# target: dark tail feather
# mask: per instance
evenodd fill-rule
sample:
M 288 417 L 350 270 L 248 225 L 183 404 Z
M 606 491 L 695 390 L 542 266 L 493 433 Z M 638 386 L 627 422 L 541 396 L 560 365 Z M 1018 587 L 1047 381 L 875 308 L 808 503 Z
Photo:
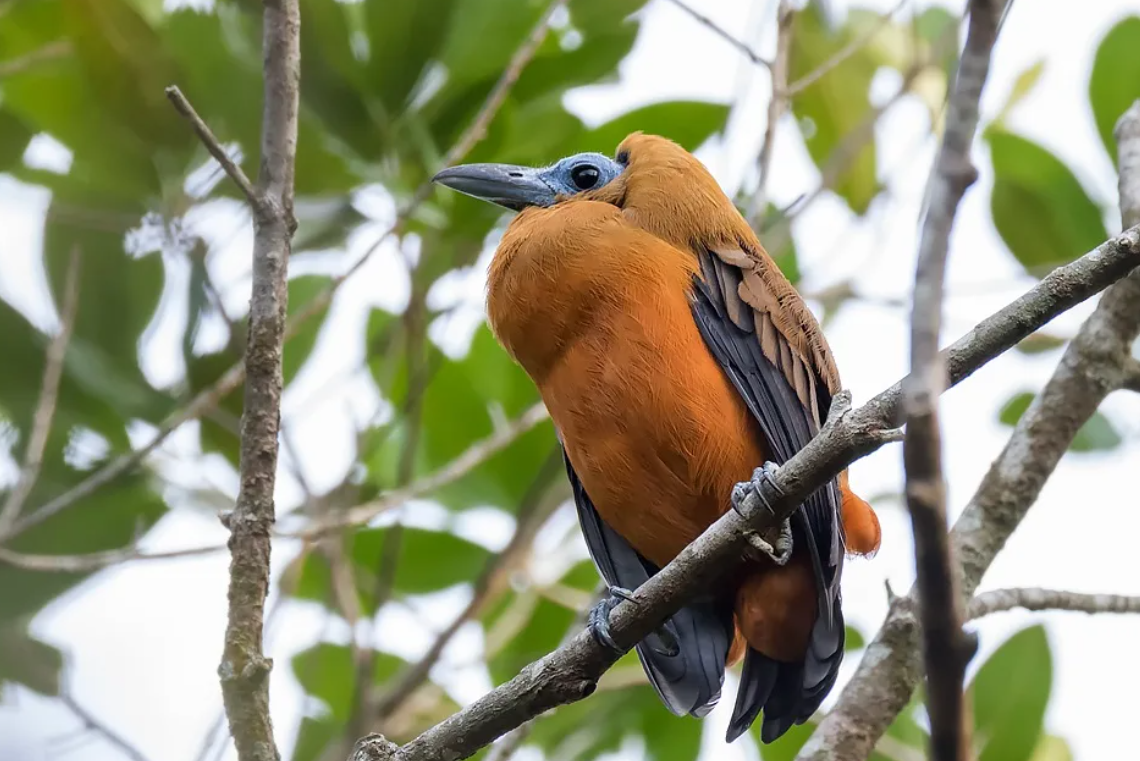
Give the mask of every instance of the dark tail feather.
M 656 634 L 650 634 L 635 647 L 650 682 L 667 708 L 676 715 L 706 716 L 719 701 L 727 654 L 733 633 L 731 612 L 723 610 L 724 606 L 709 602 L 696 602 L 684 607 L 666 622 L 665 628 L 676 639 L 677 651 L 671 654 Z
M 822 617 L 816 621 L 804 662 L 790 663 L 776 661 L 750 648 L 745 657 L 740 686 L 732 717 L 726 735 L 726 741 L 731 743 L 751 726 L 762 711 L 764 715 L 760 741 L 767 744 L 774 742 L 792 726 L 807 721 L 815 712 L 834 686 L 844 651 L 845 629 L 840 604 L 836 599 L 830 621 Z

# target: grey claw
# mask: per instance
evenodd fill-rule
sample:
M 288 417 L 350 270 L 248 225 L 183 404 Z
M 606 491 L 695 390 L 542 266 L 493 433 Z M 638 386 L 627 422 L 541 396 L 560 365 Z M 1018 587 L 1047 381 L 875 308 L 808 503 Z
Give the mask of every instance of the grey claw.
M 734 510 L 743 517 L 747 517 L 743 507 L 750 495 L 754 495 L 759 502 L 771 515 L 775 513 L 766 495 L 765 488 L 765 483 L 778 495 L 782 495 L 782 491 L 773 478 L 778 468 L 775 463 L 769 461 L 755 469 L 751 480 L 747 482 L 739 482 L 734 486 L 731 497 L 731 503 Z
M 750 531 L 745 534 L 749 547 L 753 552 L 758 553 L 757 557 L 762 556 L 769 558 L 778 566 L 784 566 L 791 557 L 793 548 L 793 539 L 790 521 L 786 519 L 781 526 L 780 533 L 775 542 L 774 546 L 763 539 L 759 533 Z

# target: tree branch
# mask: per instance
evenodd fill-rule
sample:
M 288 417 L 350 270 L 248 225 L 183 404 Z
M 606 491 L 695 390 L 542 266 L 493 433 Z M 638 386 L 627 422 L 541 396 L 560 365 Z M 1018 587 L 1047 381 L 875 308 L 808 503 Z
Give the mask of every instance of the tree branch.
M 45 363 L 40 392 L 25 450 L 23 465 L 17 481 L 0 510 L 0 535 L 5 534 L 20 514 L 26 500 L 38 480 L 48 439 L 51 432 L 66 353 L 73 329 L 78 305 L 79 279 L 81 254 L 77 246 L 72 248 L 66 271 L 62 303 L 60 307 L 60 329 L 51 341 L 45 355 Z
M 628 650 L 700 590 L 705 589 L 742 557 L 745 529 L 761 531 L 779 524 L 813 491 L 856 459 L 880 447 L 901 413 L 901 381 L 856 410 L 851 410 L 849 393 L 836 394 L 827 422 L 817 437 L 778 469 L 766 495 L 771 512 L 754 493 L 741 506 L 742 514 L 729 510 L 674 559 L 611 612 L 611 630 L 614 640 Z M 397 750 L 370 735 L 359 743 L 354 758 L 380 757 L 360 755 L 361 744 L 377 745 L 403 761 L 466 758 L 524 722 L 555 706 L 583 699 L 593 692 L 600 677 L 617 659 L 616 654 L 598 644 L 589 632 L 581 631 L 564 646 L 526 667 L 514 678 Z M 952 386 L 1068 308 L 1123 276 L 1140 262 L 1140 228 L 1133 228 L 1040 281 L 1027 293 L 987 319 L 942 353 Z
M 1140 330 L 1140 272 L 1133 272 L 1105 292 L 1098 305 L 1067 348 L 1055 373 L 1016 425 L 1015 430 L 957 522 L 951 536 L 952 552 L 961 561 L 961 595 L 972 595 L 989 566 L 1028 511 L 1078 431 L 1108 393 L 1119 386 L 1131 342 Z M 838 701 L 797 756 L 800 761 L 862 761 L 907 703 L 920 677 L 917 630 L 908 609 L 913 597 L 896 599 L 880 631 L 870 643 L 855 675 L 842 691 Z M 1140 183 L 1140 105 L 1134 105 L 1118 122 L 1116 134 L 1120 148 L 1121 206 L 1125 224 L 1133 224 L 1112 243 L 1134 250 L 1140 248 L 1140 194 L 1133 191 Z M 961 373 L 951 355 L 946 362 L 952 379 Z M 1052 271 L 1044 280 L 1051 280 L 1074 265 Z M 982 337 L 981 325 L 964 340 Z M 1055 285 L 1066 287 L 1067 275 L 1055 281 Z
M 1033 611 L 1061 610 L 1094 614 L 1108 613 L 1123 614 L 1140 614 L 1140 597 L 1108 594 L 1087 594 L 1068 591 L 1037 588 L 1014 588 L 988 591 L 977 595 L 968 605 L 968 618 L 974 619 L 1017 608 Z
M 282 385 L 282 354 L 287 302 L 287 270 L 291 239 L 296 226 L 293 214 L 293 181 L 297 142 L 300 66 L 300 14 L 298 0 L 265 0 L 263 28 L 264 89 L 261 155 L 254 219 L 253 277 L 245 365 L 247 370 L 241 431 L 240 486 L 235 509 L 225 522 L 230 531 L 229 615 L 219 673 L 230 730 L 241 761 L 279 761 L 269 708 L 269 674 L 272 664 L 262 653 L 264 606 L 270 579 L 271 529 L 275 519 L 274 500 Z
M 777 42 L 776 57 L 774 63 L 768 67 L 771 77 L 771 90 L 766 117 L 766 125 L 758 161 L 759 167 L 759 180 L 757 189 L 751 201 L 748 222 L 753 229 L 759 230 L 767 208 L 767 185 L 769 181 L 776 129 L 789 100 L 785 93 L 787 86 L 788 72 L 791 49 L 794 10 L 786 0 L 780 0 L 777 10 Z
M 908 432 L 903 446 L 906 477 L 906 500 L 912 523 L 927 681 L 927 703 L 931 726 L 930 747 L 934 761 L 964 761 L 972 757 L 970 724 L 963 691 L 966 666 L 976 650 L 976 639 L 962 631 L 963 613 L 955 568 L 948 539 L 938 402 L 945 376 L 938 350 L 949 240 L 960 201 L 978 174 L 969 157 L 979 118 L 979 104 L 995 42 L 1000 5 L 994 0 L 971 0 L 969 32 L 951 97 L 945 131 L 933 172 L 930 207 L 923 224 L 912 300 L 911 371 L 903 390 Z
M 673 4 L 697 21 L 723 39 L 749 59 L 752 63 L 772 69 L 774 64 L 761 56 L 744 43 L 733 36 L 711 19 L 681 0 L 670 0 Z
M 1133 357 L 1129 357 L 1125 363 L 1124 372 L 1121 388 L 1135 392 L 1140 393 L 1140 361 Z
M 261 199 L 243 170 L 227 153 L 209 127 L 196 111 L 178 87 L 172 84 L 165 89 L 165 93 L 177 111 L 190 122 L 192 128 L 209 153 L 217 160 L 222 168 L 243 193 L 256 212 L 262 203 Z
M 132 761 L 148 761 L 145 755 L 126 739 L 98 719 L 74 699 L 70 693 L 64 691 L 60 696 L 61 702 L 83 723 L 84 727 L 98 734 Z

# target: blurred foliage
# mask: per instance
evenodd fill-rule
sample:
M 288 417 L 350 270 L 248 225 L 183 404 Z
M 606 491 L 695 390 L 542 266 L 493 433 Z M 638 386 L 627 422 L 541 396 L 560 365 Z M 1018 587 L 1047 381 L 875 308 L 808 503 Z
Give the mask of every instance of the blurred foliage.
M 200 222 L 202 209 L 236 208 L 241 198 L 162 95 L 175 83 L 252 176 L 258 164 L 261 90 L 260 12 L 255 0 L 216 0 L 209 9 L 166 10 L 157 0 L 12 0 L 0 4 L 0 172 L 50 192 L 40 255 L 56 304 L 72 249 L 82 253 L 80 305 L 40 479 L 24 507 L 25 515 L 66 492 L 131 448 L 134 426 L 158 424 L 220 379 L 240 359 L 248 316 L 220 313 L 210 266 L 228 242 Z M 475 117 L 504 68 L 548 5 L 547 0 L 302 0 L 302 85 L 298 151 L 295 258 L 307 264 L 378 232 L 359 194 L 379 188 L 396 209 L 408 203 Z M 482 631 L 486 674 L 497 685 L 558 644 L 599 581 L 592 563 L 573 555 L 550 580 L 492 574 L 504 556 L 457 530 L 467 512 L 490 506 L 521 526 L 543 521 L 567 493 L 553 428 L 545 421 L 453 481 L 419 495 L 447 513 L 442 528 L 376 526 L 335 538 L 293 560 L 279 591 L 340 618 L 375 617 L 379 610 L 490 578 L 472 621 Z M 426 338 L 430 326 L 451 316 L 428 297 L 442 278 L 473 264 L 504 219 L 500 210 L 452 192 L 430 194 L 402 230 L 410 297 L 400 313 L 374 309 L 362 336 L 369 374 L 384 401 L 384 413 L 361 429 L 355 466 L 342 484 L 317 500 L 323 510 L 342 510 L 433 474 L 539 401 L 533 386 L 481 325 L 464 354 L 454 358 Z M 793 21 L 791 82 L 807 76 L 857 39 L 870 40 L 793 97 L 790 108 L 808 156 L 855 216 L 865 215 L 885 187 L 874 139 L 871 82 L 882 69 L 893 71 L 928 109 L 936 131 L 956 55 L 958 19 L 940 7 L 895 20 L 862 8 L 835 19 L 824 3 L 811 2 Z M 567 110 L 564 95 L 575 87 L 611 82 L 640 35 L 642 0 L 570 0 L 467 160 L 543 164 L 578 150 L 612 151 L 634 129 L 665 135 L 693 150 L 724 129 L 732 108 L 703 100 L 651 103 L 596 125 Z M 1042 77 L 1040 63 L 1024 73 L 986 135 L 995 180 L 990 201 L 995 226 L 1016 260 L 1034 277 L 1074 258 L 1107 237 L 1103 209 L 1060 158 L 1010 129 L 1008 117 Z M 609 674 L 596 695 L 538 721 L 528 742 L 551 758 L 587 761 L 640 737 L 646 758 L 682 761 L 697 755 L 703 724 L 673 717 L 659 704 L 630 654 Z M 1042 717 L 1051 686 L 1048 643 L 1037 628 L 1007 641 L 979 670 L 973 686 L 984 759 L 1066 759 L 1065 742 L 1042 734 Z M 389 687 L 410 665 L 393 653 L 319 641 L 292 659 L 292 674 L 311 699 L 291 757 L 300 761 L 323 759 L 359 727 L 360 694 Z M 15 552 L 81 554 L 126 546 L 164 516 L 170 491 L 158 473 L 143 469 L 119 475 L 84 500 L 3 543 Z M 57 695 L 65 654 L 27 633 L 31 618 L 89 575 L 35 573 L 0 564 L 0 680 Z M 30 433 L 50 332 L 0 300 L 0 437 L 16 457 Z M 1110 31 L 1097 54 L 1089 88 L 1093 117 L 1111 155 L 1113 122 L 1140 91 L 1140 18 L 1127 18 Z M 161 306 L 172 311 L 183 377 L 165 388 L 148 381 L 139 360 Z M 241 389 L 224 396 L 195 429 L 201 451 L 237 467 Z M 428 680 L 382 728 L 396 740 L 410 737 L 457 709 L 442 685 Z M 284 353 L 285 383 L 299 377 L 326 328 L 327 307 L 299 327 Z M 332 284 L 332 273 L 309 265 L 289 281 L 289 315 L 295 317 Z M 927 739 L 918 698 L 890 729 L 890 739 L 920 754 Z M 1111 422 L 1098 414 L 1073 444 L 1083 451 L 1112 449 L 1121 440 Z M 760 751 L 763 760 L 790 759 L 813 730 L 809 723 Z M 793 283 L 802 277 L 796 242 L 787 234 L 771 253 Z M 25 160 L 33 142 L 63 145 L 64 163 Z M 1045 334 L 1020 346 L 1026 353 L 1055 351 L 1065 339 Z M 1000 420 L 1013 424 L 1032 398 L 1028 391 L 1007 403 Z M 764 229 L 784 225 L 795 212 L 768 206 Z M 825 305 L 829 317 L 855 294 L 847 288 Z M 865 638 L 852 628 L 847 641 L 857 659 Z

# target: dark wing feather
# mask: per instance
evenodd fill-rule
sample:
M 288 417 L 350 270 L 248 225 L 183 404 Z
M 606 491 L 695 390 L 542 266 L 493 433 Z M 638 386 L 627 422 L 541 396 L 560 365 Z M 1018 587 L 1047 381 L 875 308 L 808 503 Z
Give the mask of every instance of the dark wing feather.
M 838 381 L 824 345 L 821 358 L 814 319 L 800 317 L 792 327 L 800 329 L 800 346 L 793 346 L 787 334 L 794 332 L 786 322 L 791 301 L 785 292 L 776 297 L 761 278 L 755 261 L 740 251 L 704 251 L 699 252 L 702 278 L 694 278 L 693 314 L 703 339 L 759 423 L 771 458 L 779 465 L 789 459 L 817 433 Z M 793 723 L 802 723 L 812 715 L 834 684 L 843 654 L 845 634 L 839 585 L 844 557 L 838 482 L 834 480 L 808 497 L 792 516 L 793 542 L 808 549 L 817 583 L 818 616 L 803 664 L 778 663 L 751 649 L 746 655 L 741 686 L 728 732 L 729 742 L 744 732 L 764 710 L 763 741 L 770 742 L 782 735 Z M 746 301 L 742 293 L 755 297 Z
M 711 599 L 699 599 L 682 608 L 664 624 L 678 644 L 678 653 L 670 655 L 657 635 L 651 634 L 635 647 L 648 678 L 666 707 L 676 715 L 704 716 L 715 706 L 720 697 L 727 653 L 734 633 L 731 606 Z M 607 584 L 634 590 L 660 570 L 644 558 L 600 517 L 564 451 L 564 457 L 582 531 L 590 554 Z

